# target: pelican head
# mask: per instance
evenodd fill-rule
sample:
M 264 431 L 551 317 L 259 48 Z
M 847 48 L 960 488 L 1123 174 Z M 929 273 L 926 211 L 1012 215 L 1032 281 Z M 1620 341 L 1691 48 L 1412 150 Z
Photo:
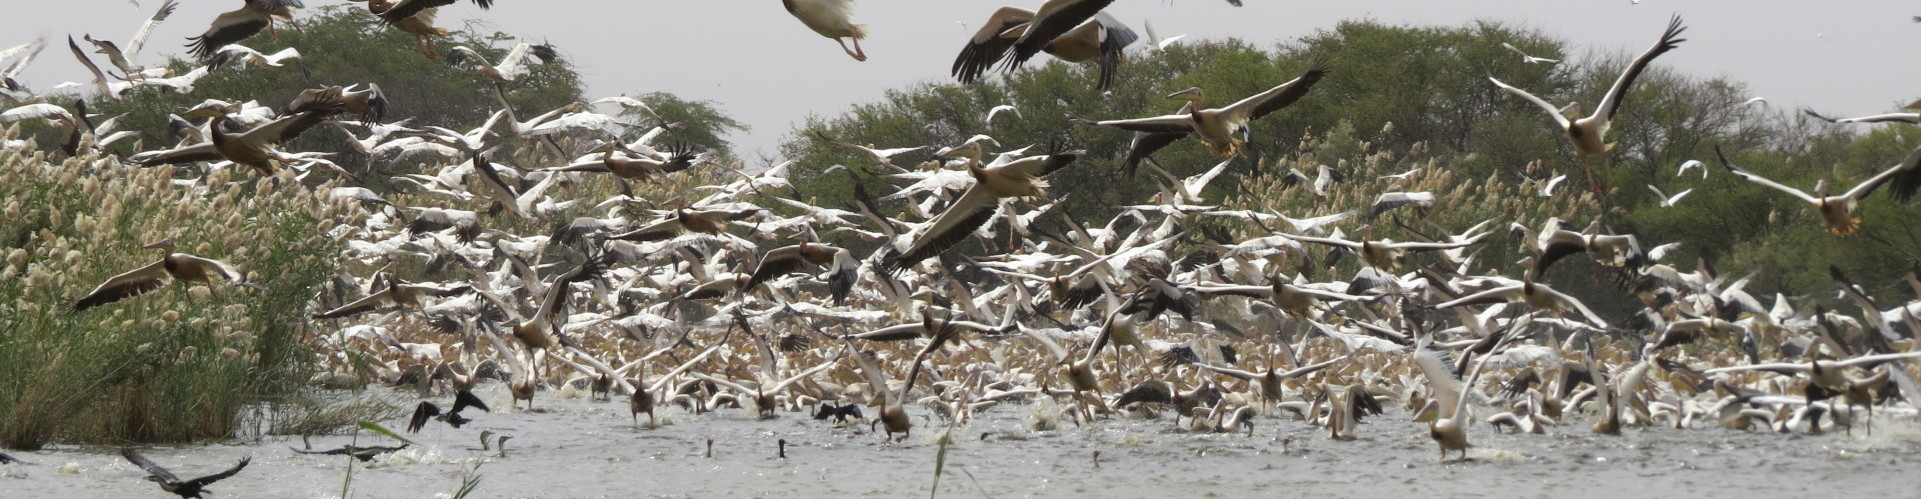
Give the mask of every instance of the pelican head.
M 1818 180 L 1814 190 L 1814 196 L 1818 198 L 1825 198 L 1830 194 L 1828 181 L 1825 179 Z
M 1185 100 L 1193 102 L 1198 102 L 1203 98 L 1204 94 L 1203 90 L 1199 87 L 1190 87 L 1190 88 L 1169 94 L 1165 97 L 1168 99 L 1181 100 Z
M 230 106 L 228 101 L 210 99 L 182 113 L 181 116 L 189 118 L 208 118 L 225 113 Z
M 161 249 L 159 248 L 171 249 L 175 247 L 175 243 L 173 239 L 170 238 L 155 242 L 142 246 L 141 249 Z
M 935 154 L 937 158 L 943 160 L 961 159 L 978 160 L 982 155 L 982 147 L 978 141 L 971 140 L 961 145 L 942 149 Z

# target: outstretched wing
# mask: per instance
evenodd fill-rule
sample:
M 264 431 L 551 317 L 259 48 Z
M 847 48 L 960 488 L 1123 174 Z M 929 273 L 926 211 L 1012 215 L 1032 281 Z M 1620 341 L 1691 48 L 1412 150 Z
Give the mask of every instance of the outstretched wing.
M 1251 96 L 1230 106 L 1231 112 L 1245 112 L 1248 120 L 1255 120 L 1291 105 L 1305 95 L 1331 71 L 1328 60 L 1323 59 L 1315 62 L 1314 66 L 1304 75 L 1275 87 L 1265 92 Z
M 451 413 L 457 413 L 469 407 L 475 408 L 487 412 L 491 412 L 489 407 L 469 390 L 462 390 L 457 392 L 454 404 Z
M 114 276 L 101 284 L 84 297 L 76 301 L 72 308 L 75 312 L 136 296 L 162 287 L 170 277 L 164 267 L 164 260 L 160 260 L 146 266 Z
M 1568 118 L 1564 116 L 1559 108 L 1524 90 L 1509 85 L 1490 76 L 1489 80 L 1498 87 L 1515 95 L 1519 96 L 1545 110 L 1557 123 L 1561 128 L 1565 129 L 1571 124 Z
M 169 483 L 179 482 L 178 478 L 168 470 L 154 463 L 130 448 L 123 448 L 121 452 L 123 457 L 132 463 L 146 471 L 153 476 Z
M 135 61 L 146 40 L 158 25 L 172 14 L 177 6 L 177 0 L 167 0 L 134 34 L 123 51 L 123 57 L 130 62 Z
M 1634 60 L 1617 80 L 1596 109 L 1596 115 L 1610 119 L 1615 115 L 1634 81 L 1654 58 L 1674 48 L 1686 39 L 1675 38 L 1685 30 L 1680 17 L 1677 15 L 1672 17 L 1669 25 L 1660 41 Z
M 1718 146 L 1716 146 L 1717 156 L 1722 164 L 1733 174 L 1752 183 L 1784 192 L 1792 195 L 1806 202 L 1813 204 L 1819 204 L 1820 200 L 1798 189 L 1781 184 L 1748 171 L 1737 166 L 1731 162 Z
M 209 485 L 223 479 L 233 476 L 246 467 L 250 462 L 251 457 L 246 457 L 241 459 L 235 466 L 222 472 L 197 478 L 188 482 L 190 484 L 202 487 Z
M 1005 56 L 1009 49 L 1013 47 L 1016 37 L 1003 35 L 1007 31 L 1027 24 L 1034 16 L 1034 11 L 1013 7 L 1001 7 L 986 22 L 971 38 L 957 57 L 950 71 L 951 75 L 964 83 L 970 83 L 978 79 L 986 70 Z

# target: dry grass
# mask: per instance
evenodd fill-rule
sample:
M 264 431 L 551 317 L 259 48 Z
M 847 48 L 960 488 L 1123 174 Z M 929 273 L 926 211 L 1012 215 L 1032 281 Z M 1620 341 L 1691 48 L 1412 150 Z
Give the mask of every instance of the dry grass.
M 41 152 L 17 149 L 0 152 L 0 297 L 0 393 L 11 394 L 0 398 L 0 448 L 33 449 L 49 443 L 175 442 L 222 438 L 236 434 L 241 410 L 255 404 L 291 400 L 303 390 L 314 359 L 309 324 L 300 319 L 318 284 L 330 275 L 342 242 L 326 233 L 352 215 L 283 172 L 277 182 L 223 169 L 210 174 L 203 185 L 175 185 L 169 168 L 139 169 L 109 157 L 83 156 L 53 163 Z M 71 303 L 109 277 L 156 261 L 162 254 L 138 246 L 171 237 L 178 245 L 177 251 L 228 261 L 268 288 L 260 291 L 224 283 L 187 288 L 177 283 L 129 300 L 73 313 Z

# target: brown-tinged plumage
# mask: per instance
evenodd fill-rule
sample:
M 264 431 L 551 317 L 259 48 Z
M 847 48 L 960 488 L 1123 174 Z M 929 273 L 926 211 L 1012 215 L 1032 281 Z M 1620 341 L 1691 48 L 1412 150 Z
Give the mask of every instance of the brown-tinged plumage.
M 437 12 L 436 7 L 426 7 L 416 13 L 389 23 L 396 28 L 413 36 L 420 52 L 429 59 L 436 59 L 440 57 L 432 48 L 432 38 L 450 36 L 450 31 L 433 26 Z M 351 0 L 358 2 L 367 2 L 369 11 L 374 14 L 383 16 L 405 1 L 399 0 Z
M 1197 87 L 1170 94 L 1168 98 L 1190 101 L 1189 112 L 1146 118 L 1100 121 L 1093 124 L 1152 134 L 1185 133 L 1203 142 L 1212 155 L 1231 156 L 1239 153 L 1244 144 L 1249 123 L 1291 105 L 1305 95 L 1332 70 L 1326 60 L 1317 62 L 1302 76 L 1221 108 L 1201 108 L 1204 92 Z
M 1612 149 L 1613 144 L 1605 142 L 1605 136 L 1609 130 L 1612 119 L 1624 102 L 1633 83 L 1646 69 L 1653 59 L 1674 48 L 1686 39 L 1677 38 L 1685 29 L 1679 16 L 1675 16 L 1658 42 L 1635 59 L 1622 73 L 1590 116 L 1570 121 L 1559 108 L 1525 91 L 1508 85 L 1494 78 L 1489 78 L 1496 86 L 1525 99 L 1548 112 L 1574 144 L 1574 151 L 1585 169 L 1591 157 L 1605 154 Z
M 911 267 L 923 260 L 937 255 L 970 236 L 998 212 L 1001 199 L 1013 197 L 1045 197 L 1046 182 L 1039 178 L 1072 164 L 1084 151 L 1075 151 L 1042 156 L 1033 156 L 985 167 L 978 166 L 982 151 L 979 141 L 970 141 L 960 146 L 941 151 L 936 155 L 942 159 L 961 159 L 976 182 L 919 233 L 909 248 L 889 258 L 886 265 L 896 271 Z
M 858 279 L 857 271 L 860 264 L 848 250 L 816 243 L 803 243 L 772 250 L 765 254 L 752 275 L 740 288 L 742 292 L 751 291 L 761 284 L 778 277 L 801 271 L 804 267 L 825 268 L 828 272 L 829 289 L 837 305 L 843 303 Z
M 222 47 L 247 39 L 264 29 L 271 29 L 274 19 L 292 20 L 292 9 L 305 7 L 301 0 L 244 0 L 243 7 L 217 16 L 208 30 L 201 35 L 188 38 L 191 42 L 188 46 L 193 54 L 202 60 L 210 58 Z
M 390 24 L 396 24 L 419 15 L 426 14 L 429 10 L 455 3 L 459 0 L 399 0 L 383 11 L 377 13 L 384 21 Z M 483 10 L 491 8 L 493 0 L 473 0 L 473 2 Z
M 170 239 L 143 246 L 142 249 L 166 249 L 170 252 L 158 261 L 134 270 L 111 277 L 74 303 L 73 311 L 80 311 L 140 295 L 162 287 L 171 279 L 186 284 L 211 284 L 215 276 L 233 283 L 259 287 L 246 281 L 245 276 L 232 266 L 224 262 L 184 253 L 171 253 L 174 242 Z
M 1717 145 L 1717 155 L 1724 166 L 1735 175 L 1755 184 L 1787 193 L 1811 205 L 1820 217 L 1824 227 L 1830 234 L 1841 235 L 1853 234 L 1858 228 L 1861 220 L 1852 214 L 1858 203 L 1884 184 L 1892 183 L 1894 189 L 1890 194 L 1896 201 L 1907 202 L 1921 187 L 1921 148 L 1917 148 L 1898 164 L 1886 169 L 1838 195 L 1830 195 L 1828 182 L 1824 179 L 1817 182 L 1813 195 L 1773 181 L 1736 166 L 1727 157 Z

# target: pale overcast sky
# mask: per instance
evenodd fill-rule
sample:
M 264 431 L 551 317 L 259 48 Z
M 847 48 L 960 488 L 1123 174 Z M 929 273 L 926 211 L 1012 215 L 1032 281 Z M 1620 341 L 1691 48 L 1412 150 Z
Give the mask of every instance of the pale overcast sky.
M 590 97 L 666 90 L 687 98 L 709 100 L 754 129 L 733 139 L 750 158 L 755 150 L 768 152 L 810 113 L 831 115 L 853 103 L 877 100 L 886 88 L 946 79 L 949 66 L 970 32 L 1006 0 L 869 0 L 857 3 L 856 21 L 870 25 L 866 62 L 852 61 L 834 42 L 814 34 L 772 0 L 499 0 L 490 12 L 465 1 L 441 9 L 439 24 L 452 27 L 474 18 L 495 30 L 558 46 L 584 76 Z M 1920 96 L 1921 66 L 1911 62 L 1921 29 L 1910 17 L 1921 14 L 1921 5 L 1890 0 L 1824 1 L 1728 0 L 1498 0 L 1399 0 L 1351 1 L 1248 0 L 1238 9 L 1221 0 L 1119 0 L 1107 11 L 1133 27 L 1150 18 L 1160 35 L 1199 38 L 1239 37 L 1264 45 L 1308 35 L 1345 19 L 1368 18 L 1387 23 L 1457 25 L 1482 17 L 1536 28 L 1571 41 L 1574 55 L 1589 50 L 1638 52 L 1655 42 L 1671 13 L 1685 16 L 1687 42 L 1655 62 L 1697 76 L 1723 76 L 1744 82 L 1779 109 L 1809 106 L 1833 114 L 1880 113 Z M 0 20 L 0 49 L 47 34 L 50 45 L 24 74 L 23 82 L 40 89 L 82 77 L 84 70 L 61 45 L 68 33 L 124 41 L 160 0 L 62 0 L 50 2 L 9 1 Z M 180 54 L 186 37 L 201 33 L 218 13 L 238 7 L 241 0 L 183 0 L 179 10 L 156 31 L 142 60 L 153 61 L 156 53 Z M 333 0 L 305 0 L 310 7 L 341 2 Z M 1018 6 L 1034 8 L 1041 0 L 1023 0 Z

